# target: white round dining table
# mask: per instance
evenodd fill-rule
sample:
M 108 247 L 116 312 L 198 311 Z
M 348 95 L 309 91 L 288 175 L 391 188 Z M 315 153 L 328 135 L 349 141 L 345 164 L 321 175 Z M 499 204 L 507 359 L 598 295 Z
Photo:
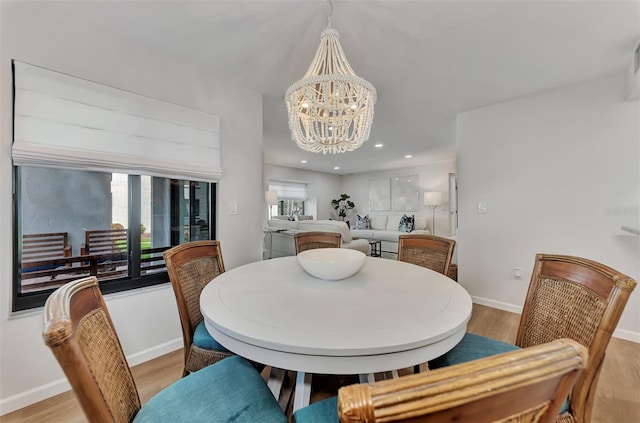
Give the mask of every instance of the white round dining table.
M 217 341 L 231 351 L 248 359 L 274 367 L 298 372 L 294 405 L 294 410 L 309 403 L 311 374 L 370 374 L 414 366 L 446 353 L 462 339 L 472 310 L 472 300 L 464 288 L 446 276 L 426 268 L 400 261 L 368 257 L 360 271 L 346 279 L 334 281 L 321 280 L 306 273 L 293 256 L 250 263 L 230 270 L 217 277 L 203 289 L 200 299 L 201 309 L 207 329 Z

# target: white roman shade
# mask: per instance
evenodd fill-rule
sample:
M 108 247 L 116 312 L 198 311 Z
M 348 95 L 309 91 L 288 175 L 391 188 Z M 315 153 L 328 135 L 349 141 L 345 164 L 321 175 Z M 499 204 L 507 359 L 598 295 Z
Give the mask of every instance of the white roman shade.
M 218 116 L 30 65 L 15 61 L 14 66 L 15 89 L 14 138 L 12 157 L 15 165 L 54 167 L 58 168 L 147 175 L 180 179 L 216 182 L 221 178 L 219 122 Z
M 307 198 L 307 187 L 305 183 L 296 182 L 280 181 L 275 181 L 271 180 L 273 181 L 269 181 L 269 191 L 276 191 L 277 193 L 278 200 L 290 200 L 305 201 Z

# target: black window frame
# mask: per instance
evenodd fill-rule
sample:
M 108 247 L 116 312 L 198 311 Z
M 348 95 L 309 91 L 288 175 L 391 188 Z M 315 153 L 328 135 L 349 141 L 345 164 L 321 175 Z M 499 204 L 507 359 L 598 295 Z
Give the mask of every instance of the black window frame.
M 13 274 L 12 295 L 12 312 L 22 311 L 42 307 L 49 296 L 56 288 L 47 289 L 31 293 L 21 293 L 21 280 L 19 276 L 19 247 L 21 204 L 19 196 L 21 184 L 20 172 L 18 166 L 13 166 L 12 213 Z M 167 270 L 153 274 L 134 277 L 130 276 L 100 282 L 99 284 L 102 294 L 108 294 L 164 284 L 170 282 Z M 140 224 L 131 225 L 131 221 L 137 216 L 139 222 L 141 205 L 139 193 L 129 196 L 129 217 L 130 221 L 129 244 L 135 249 L 136 244 L 139 252 L 140 238 Z M 209 182 L 209 212 L 210 216 L 208 225 L 209 239 L 216 239 L 216 228 L 217 214 L 216 209 L 217 183 Z M 190 211 L 194 208 L 195 196 L 189 195 Z M 137 233 L 137 243 L 131 243 L 131 238 L 135 238 Z M 129 188 L 135 178 L 129 178 Z M 130 257 L 129 267 L 133 261 Z M 192 186 L 194 181 L 190 181 Z

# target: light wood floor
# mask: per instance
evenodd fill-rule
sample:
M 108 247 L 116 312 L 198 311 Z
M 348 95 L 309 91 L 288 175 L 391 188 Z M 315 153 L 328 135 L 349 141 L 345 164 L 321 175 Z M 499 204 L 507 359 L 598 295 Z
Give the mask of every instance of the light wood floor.
M 592 423 L 640 423 L 640 344 L 613 338 L 609 346 L 600 378 Z M 0 422 L 7 423 L 34 423 L 38 422 L 57 423 L 79 423 L 87 422 L 72 392 L 67 392 L 1 417 Z M 182 352 L 179 350 L 134 367 L 133 372 L 143 403 L 169 384 L 179 379 L 182 369 Z M 471 332 L 514 343 L 520 315 L 474 304 L 473 316 L 467 329 Z M 357 383 L 357 378 L 348 376 L 342 377 L 314 376 L 314 385 L 312 393 L 312 402 L 336 394 L 338 388 L 344 384 Z M 287 409 L 292 384 L 285 382 L 280 401 L 282 407 Z

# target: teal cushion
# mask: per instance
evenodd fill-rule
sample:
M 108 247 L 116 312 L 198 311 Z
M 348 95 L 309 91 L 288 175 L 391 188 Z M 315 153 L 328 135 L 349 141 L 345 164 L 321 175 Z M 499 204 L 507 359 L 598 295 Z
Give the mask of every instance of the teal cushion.
M 518 346 L 493 339 L 469 333 L 466 333 L 460 343 L 443 356 L 429 362 L 429 368 L 434 369 L 462 363 L 515 350 L 520 349 Z M 559 413 L 561 414 L 568 410 L 568 402 L 566 399 Z
M 194 334 L 192 344 L 200 348 L 211 350 L 221 351 L 228 352 L 228 350 L 226 349 L 213 338 L 207 330 L 203 320 L 196 327 Z
M 281 422 L 286 423 L 287 419 L 273 395 L 260 375 L 246 360 L 238 356 L 233 356 L 206 367 L 183 378 L 163 390 L 146 403 L 134 418 L 135 423 L 145 423 L 214 422 Z
M 295 423 L 338 423 L 339 421 L 337 409 L 337 397 L 333 397 L 314 403 L 298 410 L 294 414 Z
M 512 344 L 481 336 L 469 333 L 466 333 L 461 341 L 451 350 L 442 356 L 429 362 L 429 368 L 434 369 L 462 363 L 507 352 L 516 350 L 520 348 Z

